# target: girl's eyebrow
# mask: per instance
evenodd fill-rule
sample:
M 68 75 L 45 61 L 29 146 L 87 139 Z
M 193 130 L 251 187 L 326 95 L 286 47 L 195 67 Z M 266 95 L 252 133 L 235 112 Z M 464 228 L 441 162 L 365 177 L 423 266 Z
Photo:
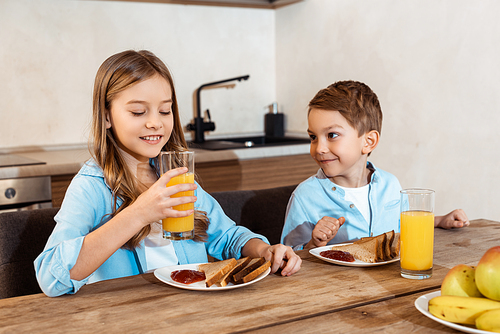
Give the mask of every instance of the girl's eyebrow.
M 127 105 L 132 104 L 141 104 L 145 105 L 149 103 L 148 102 L 140 100 L 131 100 L 126 103 Z M 169 99 L 161 101 L 161 104 L 171 103 L 173 102 L 172 99 Z

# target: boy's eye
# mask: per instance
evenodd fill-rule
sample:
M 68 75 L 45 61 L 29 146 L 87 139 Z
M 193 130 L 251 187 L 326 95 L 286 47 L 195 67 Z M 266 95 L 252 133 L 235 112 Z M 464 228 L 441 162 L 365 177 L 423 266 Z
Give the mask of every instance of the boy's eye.
M 136 111 L 132 111 L 130 112 L 134 115 L 132 116 L 140 116 L 144 114 L 146 112 L 142 110 L 137 110 Z
M 331 139 L 338 137 L 338 134 L 336 133 L 328 133 L 328 138 L 332 138 Z
M 314 141 L 316 138 L 316 136 L 311 134 L 309 134 L 309 137 L 311 141 Z

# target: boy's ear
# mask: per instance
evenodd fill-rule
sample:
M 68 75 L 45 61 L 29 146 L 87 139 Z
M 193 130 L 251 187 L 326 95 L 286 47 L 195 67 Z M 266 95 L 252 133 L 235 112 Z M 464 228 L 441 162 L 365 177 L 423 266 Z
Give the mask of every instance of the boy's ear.
M 367 133 L 363 135 L 365 140 L 362 149 L 362 153 L 364 154 L 368 154 L 372 152 L 376 147 L 378 144 L 380 135 L 377 130 L 372 130 Z

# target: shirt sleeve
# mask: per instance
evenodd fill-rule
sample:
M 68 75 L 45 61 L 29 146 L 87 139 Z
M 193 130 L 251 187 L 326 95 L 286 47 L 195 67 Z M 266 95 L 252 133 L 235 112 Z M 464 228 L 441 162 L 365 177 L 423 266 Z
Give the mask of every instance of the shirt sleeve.
M 70 270 L 76 262 L 85 236 L 93 230 L 96 221 L 100 222 L 101 218 L 97 219 L 99 212 L 96 212 L 96 205 L 98 201 L 95 195 L 94 186 L 88 178 L 76 176 L 73 180 L 68 188 L 61 208 L 55 217 L 56 225 L 43 251 L 34 261 L 35 270 L 37 279 L 42 290 L 45 294 L 52 297 L 67 294 L 75 294 L 82 286 L 86 284 L 90 276 L 80 281 L 77 281 L 70 278 Z
M 218 202 L 198 185 L 198 187 L 196 195 L 198 199 L 196 203 L 197 209 L 206 212 L 210 222 L 207 232 L 209 237 L 206 243 L 207 253 L 213 257 L 218 259 L 241 258 L 241 251 L 244 245 L 251 239 L 255 238 L 260 239 L 269 244 L 267 238 L 261 235 L 254 233 L 244 226 L 238 226 L 226 215 Z
M 291 247 L 295 250 L 299 250 L 311 240 L 311 236 L 316 222 L 312 222 L 307 212 L 304 208 L 303 203 L 300 196 L 298 196 L 297 190 L 292 195 L 289 201 L 285 217 L 285 221 L 282 233 L 281 240 L 283 244 Z

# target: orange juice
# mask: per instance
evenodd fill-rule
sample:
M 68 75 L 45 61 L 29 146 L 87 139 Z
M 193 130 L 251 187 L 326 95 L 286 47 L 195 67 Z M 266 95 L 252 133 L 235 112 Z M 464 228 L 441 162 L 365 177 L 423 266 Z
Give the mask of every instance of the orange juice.
M 434 214 L 430 212 L 420 211 L 406 211 L 401 213 L 400 255 L 400 261 L 402 269 L 419 271 L 431 269 L 433 265 L 433 252 L 434 230 Z
M 162 220 L 163 230 L 171 232 L 181 232 L 192 231 L 194 227 L 194 216 L 193 214 L 186 217 L 174 218 L 166 218 Z M 188 183 L 194 183 L 194 173 L 187 173 L 174 177 L 168 182 L 167 187 L 179 184 Z M 179 205 L 173 207 L 173 209 L 183 211 L 187 210 L 194 209 L 194 203 L 188 203 Z M 184 192 L 180 192 L 171 196 L 172 197 L 194 196 L 194 191 L 186 191 Z

